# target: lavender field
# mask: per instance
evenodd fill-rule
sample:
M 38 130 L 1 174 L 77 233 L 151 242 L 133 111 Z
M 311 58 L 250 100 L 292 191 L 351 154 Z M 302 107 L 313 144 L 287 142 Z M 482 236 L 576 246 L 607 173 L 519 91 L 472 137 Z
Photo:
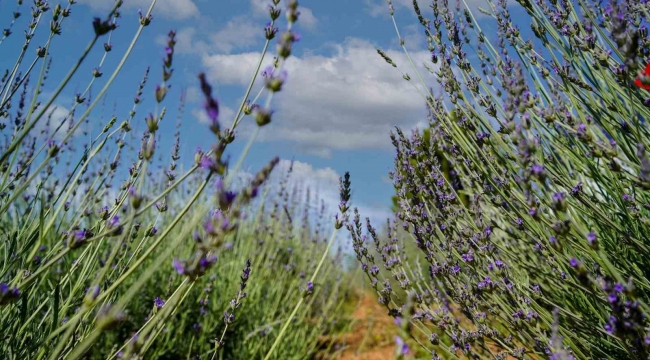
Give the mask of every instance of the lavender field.
M 650 1 L 639 0 L 0 0 L 0 359 L 342 359 L 650 359 L 650 112 Z

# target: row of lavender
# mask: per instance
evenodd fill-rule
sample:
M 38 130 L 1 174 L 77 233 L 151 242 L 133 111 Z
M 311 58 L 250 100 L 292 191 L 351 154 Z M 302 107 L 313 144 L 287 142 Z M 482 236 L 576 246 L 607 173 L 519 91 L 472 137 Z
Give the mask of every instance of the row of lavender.
M 176 32 L 169 32 L 160 82 L 152 88 L 149 84 L 151 75 L 148 69 L 135 95 L 131 111 L 120 124 L 117 114 L 101 125 L 99 134 L 84 130 L 85 144 L 75 135 L 100 102 L 126 62 L 134 46 L 153 19 L 154 0 L 146 12 L 140 12 L 138 28 L 122 59 L 98 92 L 96 84 L 115 45 L 110 42 L 119 22 L 122 0 L 118 0 L 106 18 L 92 21 L 93 39 L 45 103 L 38 101 L 50 72 L 54 39 L 64 34 L 69 17 L 73 17 L 74 0 L 62 5 L 36 0 L 28 5 L 19 0 L 11 22 L 0 40 L 0 50 L 5 57 L 10 53 L 2 47 L 8 36 L 21 36 L 15 28 L 27 17 L 24 44 L 17 50 L 15 66 L 5 71 L 0 82 L 0 178 L 0 337 L 0 357 L 9 359 L 148 358 L 287 358 L 312 356 L 321 345 L 319 336 L 348 326 L 339 309 L 348 298 L 348 275 L 341 272 L 341 257 L 327 258 L 337 231 L 307 189 L 290 187 L 289 171 L 276 186 L 265 185 L 280 160 L 274 159 L 255 175 L 237 181 L 242 162 L 260 128 L 272 122 L 272 95 L 281 90 L 286 74 L 281 68 L 299 37 L 292 29 L 300 14 L 297 1 L 288 1 L 282 10 L 280 0 L 269 0 L 270 23 L 259 29 L 266 39 L 263 53 L 231 127 L 226 127 L 205 74 L 198 77 L 215 142 L 209 151 L 197 151 L 195 159 L 183 163 L 179 151 L 182 140 L 183 98 L 170 160 L 160 146 L 160 124 L 168 111 L 165 103 L 172 81 Z M 70 80 L 91 52 L 103 42 L 104 54 L 83 91 L 74 95 L 75 103 L 60 123 L 52 123 L 55 100 L 67 91 Z M 237 137 L 236 128 L 247 116 L 259 124 L 236 165 L 230 167 L 224 153 Z M 278 37 L 274 64 L 263 72 L 265 86 L 250 100 L 253 85 L 271 41 Z M 49 32 L 46 43 L 36 48 L 32 42 L 37 31 L 45 27 Z M 135 121 L 144 121 L 146 128 L 140 140 L 133 130 Z M 287 30 L 279 33 L 277 25 L 285 13 Z M 137 116 L 143 106 L 151 109 L 148 116 Z M 155 103 L 143 101 L 150 92 Z M 334 232 L 329 240 L 323 234 L 329 230 Z M 257 99 L 266 94 L 261 106 Z
M 535 0 L 487 1 L 480 15 L 468 0 L 435 0 L 422 7 L 414 0 L 413 5 L 431 52 L 430 77 L 407 75 L 407 66 L 418 72 L 401 37 L 399 41 L 411 64 L 397 64 L 381 50 L 377 52 L 422 93 L 429 112 L 429 128 L 406 136 L 399 128 L 392 137 L 397 153 L 391 178 L 396 186 L 398 207 L 386 241 L 357 212 L 344 223 L 353 237 L 356 254 L 373 287 L 406 336 L 411 336 L 432 359 L 449 358 L 649 359 L 650 353 L 650 224 L 650 161 L 648 157 L 650 104 L 648 70 L 643 71 L 650 58 L 650 39 L 647 26 L 650 1 Z M 388 0 L 390 14 L 399 37 L 393 4 Z M 399 357 L 409 352 L 408 344 L 400 341 Z M 395 235 L 403 228 L 408 234 L 408 244 Z M 427 79 L 435 79 L 437 92 L 429 89 Z M 405 250 L 405 245 L 415 244 L 415 254 Z M 484 32 L 486 28 L 496 29 L 496 34 Z

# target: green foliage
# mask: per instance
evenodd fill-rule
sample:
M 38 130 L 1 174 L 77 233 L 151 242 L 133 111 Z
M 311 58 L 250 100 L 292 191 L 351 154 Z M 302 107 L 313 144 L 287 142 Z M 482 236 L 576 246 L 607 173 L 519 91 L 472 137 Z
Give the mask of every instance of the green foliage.
M 483 11 L 496 20 L 497 37 L 484 32 L 464 0 L 455 9 L 446 1 L 433 1 L 433 18 L 427 18 L 414 0 L 413 7 L 426 33 L 433 64 L 425 64 L 444 92 L 436 99 L 421 76 L 404 78 L 422 89 L 430 112 L 428 130 L 407 136 L 398 129 L 392 139 L 397 151 L 393 178 L 398 198 L 393 233 L 402 225 L 420 252 L 420 257 L 407 256 L 400 239 L 379 239 L 369 224 L 367 228 L 377 253 L 368 250 L 373 244 L 362 240 L 360 222 L 355 218 L 349 229 L 354 238 L 355 250 L 382 302 L 402 322 L 404 334 L 431 338 L 425 346 L 435 357 L 593 359 L 647 359 L 650 353 L 650 307 L 650 225 L 650 162 L 647 151 L 650 141 L 647 73 L 637 74 L 650 54 L 646 3 L 632 2 L 601 4 L 590 1 L 520 1 L 512 7 L 502 0 Z M 536 40 L 524 40 L 518 26 L 531 26 Z M 382 265 L 390 273 L 369 271 L 375 263 Z M 404 74 L 400 64 L 387 60 Z

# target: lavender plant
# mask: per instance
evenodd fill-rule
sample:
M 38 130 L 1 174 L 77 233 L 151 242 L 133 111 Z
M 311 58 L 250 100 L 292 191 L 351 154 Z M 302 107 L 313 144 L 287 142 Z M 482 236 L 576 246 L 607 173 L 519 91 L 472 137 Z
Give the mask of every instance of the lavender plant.
M 266 40 L 258 65 L 230 128 L 226 128 L 205 74 L 198 75 L 214 143 L 208 151 L 197 150 L 193 162 L 182 164 L 181 153 L 184 94 L 181 101 L 170 159 L 165 158 L 161 146 L 163 120 L 169 116 L 166 104 L 172 83 L 176 32 L 168 32 L 160 82 L 149 90 L 151 73 L 147 68 L 125 120 L 118 124 L 118 115 L 110 116 L 95 134 L 85 125 L 125 64 L 137 41 L 153 20 L 154 0 L 146 12 L 139 11 L 139 26 L 121 60 L 92 100 L 96 80 L 103 76 L 105 59 L 113 53 L 112 34 L 116 29 L 123 0 L 117 0 L 106 18 L 92 21 L 94 37 L 46 102 L 40 100 L 50 69 L 54 40 L 65 32 L 64 20 L 71 16 L 75 1 L 53 6 L 45 0 L 34 0 L 24 39 L 13 67 L 5 71 L 0 81 L 0 113 L 2 137 L 0 144 L 0 219 L 2 259 L 0 266 L 0 352 L 9 359 L 150 358 L 238 358 L 308 356 L 316 351 L 318 335 L 344 327 L 346 320 L 335 312 L 346 298 L 346 287 L 338 260 L 327 257 L 333 242 L 319 239 L 325 222 L 314 223 L 313 199 L 304 200 L 304 190 L 297 189 L 294 196 L 271 196 L 277 189 L 265 185 L 279 161 L 277 157 L 251 178 L 237 181 L 243 162 L 260 128 L 272 122 L 272 95 L 281 90 L 287 74 L 282 69 L 299 37 L 291 28 L 299 18 L 298 3 L 292 0 L 286 2 L 287 30 L 279 35 L 276 61 L 264 71 L 265 85 L 253 99 L 249 97 L 269 46 L 278 33 L 277 23 L 281 13 L 280 0 L 273 0 L 269 6 L 270 22 L 262 29 Z M 103 42 L 104 55 L 92 71 L 84 91 L 74 94 L 74 103 L 61 123 L 52 123 L 56 102 L 98 42 Z M 235 166 L 230 168 L 226 155 L 227 147 L 237 139 L 237 126 L 251 114 L 258 126 Z M 29 64 L 34 33 L 45 25 L 50 35 Z M 21 0 L 0 42 L 12 34 L 26 6 Z M 136 122 L 144 120 L 144 133 L 135 135 Z M 143 105 L 152 109 L 144 117 L 137 115 Z M 290 325 L 293 335 L 278 341 Z M 153 93 L 153 104 L 145 104 L 147 92 Z M 265 89 L 268 94 L 263 105 L 257 104 Z M 273 212 L 265 211 L 264 204 L 275 204 Z M 278 337 L 269 337 L 284 322 Z M 75 136 L 82 131 L 87 143 Z M 318 264 L 310 260 L 322 256 Z
M 432 77 L 410 76 L 381 49 L 377 52 L 422 94 L 428 109 L 429 128 L 407 136 L 399 129 L 390 137 L 397 151 L 394 170 L 390 174 L 396 189 L 399 207 L 393 221 L 388 221 L 388 240 L 383 240 L 366 218 L 365 227 L 358 212 L 346 222 L 357 257 L 380 299 L 401 326 L 433 358 L 647 359 L 650 354 L 649 316 L 649 215 L 650 163 L 647 152 L 650 141 L 647 120 L 649 115 L 648 74 L 641 71 L 649 60 L 650 44 L 647 27 L 649 3 L 645 1 L 602 2 L 558 0 L 487 1 L 486 17 L 477 22 L 475 10 L 464 1 L 433 0 L 425 10 L 414 0 L 413 7 L 427 40 L 432 62 L 424 64 Z M 420 256 L 407 257 L 397 233 L 399 226 L 408 232 Z M 389 13 L 412 71 L 418 71 L 400 36 L 392 3 L 388 0 Z M 496 34 L 488 34 L 481 29 L 489 22 L 496 23 Z M 530 26 L 532 37 L 526 40 L 521 26 Z M 430 87 L 429 79 L 435 80 L 438 96 Z M 399 357 L 409 349 L 398 349 Z

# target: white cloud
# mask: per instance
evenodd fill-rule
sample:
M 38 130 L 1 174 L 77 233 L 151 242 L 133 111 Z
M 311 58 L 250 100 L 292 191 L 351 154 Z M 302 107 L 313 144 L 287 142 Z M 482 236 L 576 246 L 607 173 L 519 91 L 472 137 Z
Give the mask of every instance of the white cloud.
M 268 7 L 271 3 L 271 0 L 251 0 L 251 7 L 255 16 L 260 17 L 265 16 L 269 17 Z
M 230 127 L 235 115 L 235 111 L 232 109 L 220 103 L 219 108 L 220 113 L 219 115 L 220 123 L 225 124 Z M 199 123 L 208 125 L 212 121 L 208 117 L 206 113 L 201 109 L 192 109 L 192 115 L 197 119 Z
M 314 15 L 311 9 L 306 7 L 300 6 L 299 8 L 300 14 L 298 22 L 299 26 L 308 30 L 312 30 L 315 29 L 318 21 Z
M 220 29 L 205 36 L 200 36 L 195 27 L 186 27 L 177 31 L 175 52 L 181 54 L 196 54 L 200 55 L 217 53 L 224 54 L 231 53 L 233 50 L 249 46 L 254 45 L 264 38 L 264 31 L 262 26 L 242 16 L 238 16 L 229 21 Z M 167 36 L 161 35 L 156 38 L 156 42 L 161 45 L 166 45 Z
M 60 105 L 53 105 L 47 109 L 42 120 L 41 120 L 35 125 L 34 134 L 47 134 L 48 138 L 54 134 L 53 139 L 58 142 L 62 141 L 66 136 L 70 128 L 70 126 L 76 124 L 76 118 L 74 123 L 71 123 L 71 119 L 73 115 L 68 116 L 70 111 L 68 108 Z M 78 136 L 87 131 L 85 123 L 81 123 L 77 128 L 73 136 Z M 60 128 L 55 134 L 54 131 L 60 126 Z
M 298 10 L 300 13 L 299 18 L 297 23 L 299 27 L 303 28 L 307 30 L 314 30 L 318 22 L 317 18 L 314 16 L 313 11 L 309 8 L 299 4 Z M 271 3 L 271 0 L 250 0 L 251 8 L 255 17 L 262 18 L 269 18 L 269 14 L 268 7 Z M 282 8 L 283 13 L 285 8 Z
M 195 104 L 200 102 L 204 97 L 199 88 L 194 86 L 193 86 L 186 88 L 186 100 L 188 104 Z
M 272 130 L 261 132 L 261 140 L 289 141 L 313 154 L 331 155 L 331 149 L 376 149 L 390 146 L 389 133 L 394 126 L 411 127 L 426 116 L 424 100 L 410 83 L 401 78 L 401 74 L 385 62 L 376 52 L 375 47 L 367 41 L 349 38 L 345 43 L 333 45 L 334 52 L 331 56 L 313 55 L 309 54 L 299 58 L 290 56 L 286 64 L 289 77 L 283 89 L 274 100 L 275 115 Z M 225 84 L 246 85 L 255 69 L 260 53 L 242 53 L 244 54 L 203 56 L 203 65 L 210 79 Z M 387 51 L 389 56 L 412 77 L 411 81 L 419 85 L 406 57 L 401 52 Z M 429 60 L 429 53 L 420 51 L 411 53 L 415 63 L 420 64 Z M 421 66 L 417 68 L 430 85 L 434 84 L 426 69 Z M 270 57 L 265 63 L 271 63 Z
M 251 21 L 246 17 L 240 16 L 231 20 L 221 29 L 214 33 L 210 34 L 211 46 L 219 52 L 229 53 L 234 48 L 236 48 L 254 45 L 258 40 L 263 38 L 264 34 L 263 26 Z
M 199 10 L 195 3 L 191 0 L 158 0 L 152 13 L 155 16 L 159 15 L 168 18 L 176 20 L 185 20 L 199 15 Z M 85 4 L 94 10 L 101 11 L 105 11 L 110 9 L 114 6 L 115 2 L 114 0 L 80 0 L 79 4 Z M 143 13 L 150 7 L 151 0 L 125 0 L 122 6 L 122 9 L 142 9 Z

